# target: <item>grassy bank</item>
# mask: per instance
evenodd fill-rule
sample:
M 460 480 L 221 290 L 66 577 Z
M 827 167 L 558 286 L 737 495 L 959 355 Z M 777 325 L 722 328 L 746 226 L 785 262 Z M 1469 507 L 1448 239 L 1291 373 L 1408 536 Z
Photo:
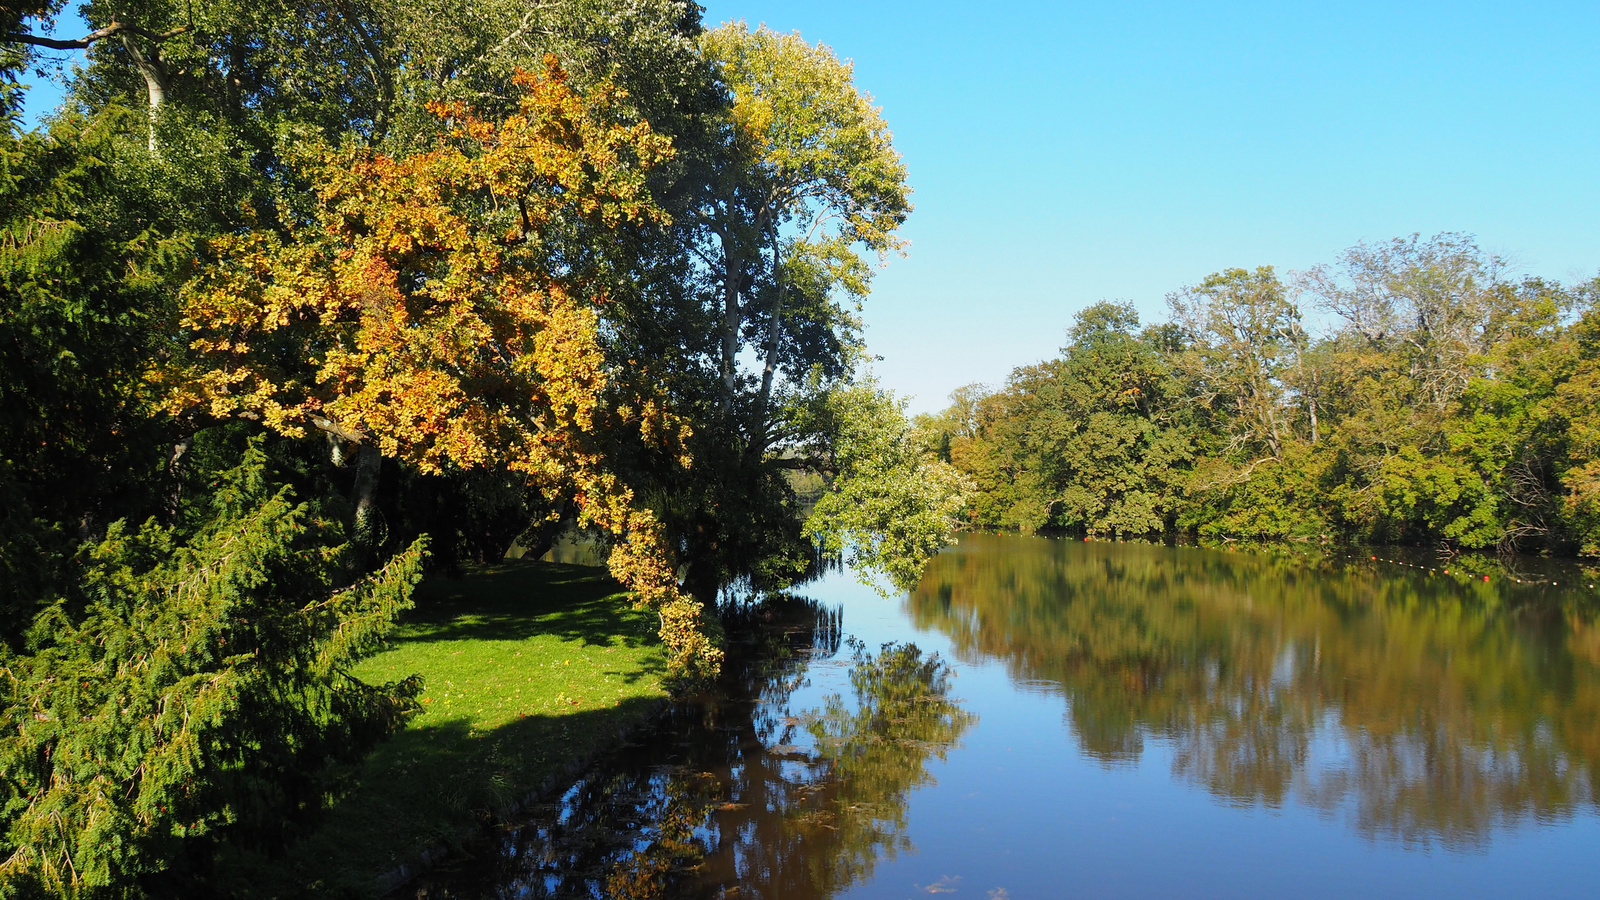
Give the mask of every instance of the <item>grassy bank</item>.
M 482 569 L 461 580 L 433 579 L 418 587 L 417 608 L 398 630 L 392 649 L 365 662 L 357 673 L 366 681 L 381 682 L 420 672 L 426 680 L 422 711 L 401 734 L 380 746 L 353 777 L 349 789 L 321 827 L 294 847 L 287 859 L 241 866 L 240 893 L 256 896 L 371 895 L 380 874 L 416 859 L 428 846 L 472 836 L 483 816 L 529 793 L 575 758 L 587 756 L 614 741 L 619 729 L 647 714 L 664 697 L 653 615 L 636 613 L 600 569 L 518 561 Z

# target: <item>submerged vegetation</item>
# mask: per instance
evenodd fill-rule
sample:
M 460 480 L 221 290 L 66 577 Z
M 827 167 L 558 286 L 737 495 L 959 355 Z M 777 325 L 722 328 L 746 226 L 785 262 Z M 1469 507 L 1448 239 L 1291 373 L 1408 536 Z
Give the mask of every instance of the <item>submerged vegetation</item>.
M 951 408 L 921 422 L 926 444 L 972 478 L 977 488 L 968 513 L 973 524 L 1029 530 L 1060 529 L 1090 536 L 1192 535 L 1211 540 L 1359 541 L 1573 555 L 1600 551 L 1600 280 L 1573 285 L 1508 276 L 1503 262 L 1460 234 L 1357 245 L 1330 265 L 1282 278 L 1270 267 L 1225 270 L 1169 295 L 1170 320 L 1143 326 L 1130 304 L 1101 302 L 1080 312 L 1059 358 L 1015 370 L 1006 385 L 992 392 L 976 385 L 956 391 Z

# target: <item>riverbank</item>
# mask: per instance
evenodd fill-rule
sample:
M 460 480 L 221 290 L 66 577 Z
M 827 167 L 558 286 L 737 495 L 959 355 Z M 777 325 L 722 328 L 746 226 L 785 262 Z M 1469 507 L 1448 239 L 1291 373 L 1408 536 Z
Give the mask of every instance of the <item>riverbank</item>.
M 542 897 L 674 897 L 708 874 L 707 833 L 772 832 L 801 808 L 750 802 L 770 775 L 797 780 L 777 790 L 803 805 L 817 841 L 827 840 L 820 832 L 839 828 L 827 803 L 817 804 L 836 767 L 810 764 L 800 745 L 811 746 L 811 732 L 785 708 L 785 697 L 811 683 L 810 662 L 839 654 L 842 644 L 840 612 L 799 596 L 769 595 L 755 602 L 722 608 L 727 656 L 717 685 L 668 705 L 630 738 L 596 755 L 588 766 L 559 782 L 567 790 L 545 792 L 543 800 L 497 822 L 471 846 L 423 872 L 393 895 L 420 900 L 531 894 Z M 849 805 L 850 812 L 878 811 L 878 804 Z M 882 735 L 873 745 L 879 753 L 894 743 Z M 906 721 L 898 715 L 885 715 L 884 723 Z
M 1419 571 L 1383 557 L 1313 561 L 1201 548 L 970 534 L 930 562 L 916 591 L 889 601 L 837 571 L 796 590 L 836 616 L 809 644 L 823 652 L 765 682 L 737 670 L 744 653 L 730 652 L 729 677 L 755 705 L 663 717 L 643 740 L 587 772 L 577 789 L 496 831 L 492 844 L 407 886 L 405 898 L 673 896 L 826 896 L 1059 897 L 1063 892 L 1160 897 L 1600 896 L 1591 848 L 1599 844 L 1600 612 L 1575 585 L 1543 586 Z M 899 680 L 845 658 L 906 641 L 952 665 L 950 698 L 966 726 L 926 703 L 907 704 Z
M 418 587 L 416 610 L 397 628 L 392 649 L 364 662 L 355 674 L 376 684 L 416 673 L 424 677 L 423 711 L 402 732 L 383 744 L 354 772 L 321 827 L 292 848 L 285 860 L 230 860 L 229 893 L 248 897 L 375 896 L 383 877 L 438 850 L 457 847 L 476 835 L 482 822 L 614 742 L 618 732 L 643 721 L 666 700 L 653 616 L 635 611 L 603 569 L 512 560 L 456 579 L 430 579 Z

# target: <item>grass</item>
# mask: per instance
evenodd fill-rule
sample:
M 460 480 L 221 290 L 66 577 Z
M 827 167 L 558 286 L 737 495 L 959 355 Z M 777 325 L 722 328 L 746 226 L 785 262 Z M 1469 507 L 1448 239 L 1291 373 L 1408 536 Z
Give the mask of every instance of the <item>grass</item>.
M 614 743 L 619 729 L 644 717 L 665 695 L 659 676 L 663 667 L 652 615 L 633 611 L 615 583 L 599 570 L 577 566 L 516 561 L 482 569 L 461 580 L 431 579 L 418 587 L 416 608 L 397 630 L 393 648 L 363 663 L 357 675 L 373 683 L 420 673 L 425 679 L 422 713 L 368 758 L 322 826 L 291 849 L 287 859 L 244 866 L 248 894 L 258 896 L 373 895 L 380 874 L 418 859 L 423 850 L 440 842 L 456 844 L 475 835 L 483 817 L 534 790 L 568 764 Z

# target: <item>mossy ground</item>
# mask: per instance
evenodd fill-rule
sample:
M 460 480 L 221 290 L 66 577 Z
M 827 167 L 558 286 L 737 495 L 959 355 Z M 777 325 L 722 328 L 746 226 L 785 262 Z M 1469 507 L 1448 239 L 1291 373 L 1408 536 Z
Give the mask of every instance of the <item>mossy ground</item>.
M 422 711 L 403 732 L 381 745 L 353 776 L 347 791 L 317 830 L 294 846 L 286 859 L 240 865 L 240 893 L 253 896 L 371 896 L 381 873 L 416 860 L 424 849 L 441 841 L 452 844 L 473 836 L 483 817 L 532 791 L 574 759 L 586 757 L 614 741 L 620 729 L 645 717 L 665 696 L 653 615 L 636 612 L 603 570 L 558 564 L 515 561 L 478 570 L 459 580 L 433 579 L 418 587 L 417 607 L 396 632 L 393 648 L 363 663 L 357 675 L 372 683 L 419 673 L 426 679 Z

